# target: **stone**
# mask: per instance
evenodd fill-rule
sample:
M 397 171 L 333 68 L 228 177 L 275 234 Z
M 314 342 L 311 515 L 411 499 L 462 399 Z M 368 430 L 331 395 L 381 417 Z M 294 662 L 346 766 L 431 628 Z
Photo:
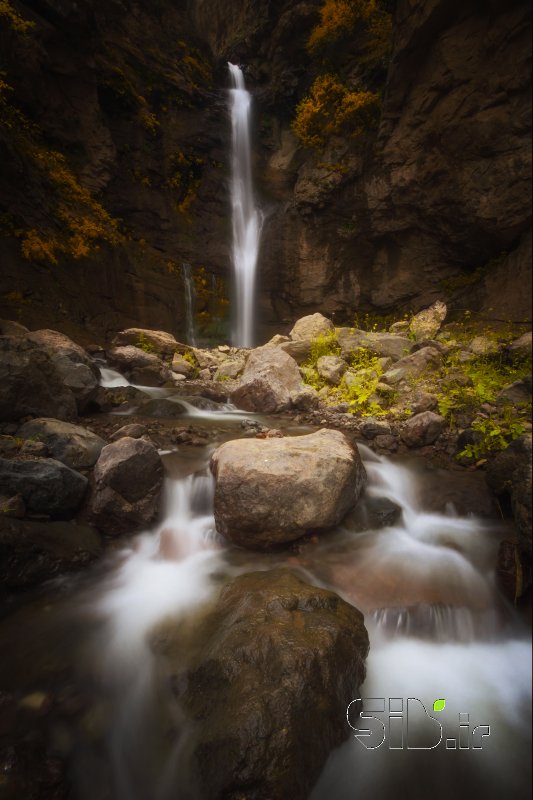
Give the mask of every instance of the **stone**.
M 82 504 L 88 484 L 88 479 L 56 459 L 29 459 L 21 461 L 0 459 L 0 494 L 9 496 L 20 494 L 29 513 L 46 515 L 54 519 L 67 519 L 74 516 Z
M 5 335 L 10 336 L 24 336 L 30 332 L 25 326 L 15 321 L 9 320 L 0 320 L 0 335 L 3 336 Z
M 445 418 L 431 411 L 426 411 L 415 415 L 410 418 L 404 423 L 400 434 L 403 441 L 410 447 L 420 447 L 433 444 L 438 438 L 447 425 Z
M 226 359 L 226 355 L 217 351 L 195 348 L 190 348 L 190 351 L 194 357 L 194 358 L 200 369 L 204 369 L 208 367 L 217 367 Z
M 402 320 L 392 323 L 389 328 L 389 332 L 398 335 L 402 336 L 403 335 L 407 335 L 409 331 L 409 326 L 410 324 L 408 320 Z
M 358 504 L 353 512 L 349 515 L 348 519 L 350 530 L 354 529 L 359 532 L 370 530 L 377 530 L 386 527 L 390 527 L 395 525 L 400 522 L 402 514 L 402 507 L 385 497 L 377 497 L 367 496 Z
M 398 448 L 398 443 L 396 435 L 386 435 L 378 434 L 373 440 L 376 447 L 385 451 L 392 452 L 396 452 Z
M 187 414 L 186 407 L 177 400 L 175 401 L 170 399 L 162 398 L 160 399 L 145 399 L 143 403 L 139 406 L 138 412 L 140 415 L 152 418 L 161 418 L 172 419 L 182 417 Z
M 47 446 L 42 442 L 38 441 L 26 440 L 22 444 L 18 453 L 22 456 L 45 457 L 51 454 L 49 454 Z
M 16 454 L 19 450 L 20 444 L 13 436 L 9 435 L 0 435 L 0 456 L 11 456 Z
M 369 644 L 362 614 L 331 591 L 310 585 L 287 570 L 268 570 L 237 576 L 223 588 L 215 606 L 188 633 L 179 620 L 166 622 L 150 636 L 164 696 L 172 692 L 190 728 L 187 763 L 192 765 L 199 796 L 206 798 L 287 798 L 303 800 L 308 797 L 331 750 L 346 739 L 346 708 L 351 699 L 359 697 Z M 209 769 L 205 768 L 208 753 Z
M 302 388 L 297 391 L 290 394 L 290 401 L 292 406 L 296 409 L 302 411 L 308 411 L 318 407 L 320 398 L 318 393 L 312 386 L 302 386 Z
M 104 440 L 90 431 L 80 426 L 49 418 L 38 418 L 24 424 L 17 432 L 17 436 L 27 440 L 36 439 L 45 446 L 51 457 L 74 469 L 87 469 L 95 465 L 102 449 L 106 444 Z
M 121 347 L 131 345 L 141 349 L 144 346 L 147 350 L 163 359 L 172 359 L 175 352 L 186 352 L 188 347 L 176 341 L 175 337 L 168 332 L 138 328 L 128 328 L 118 333 L 115 337 L 112 342 L 113 347 Z
M 504 387 L 498 394 L 496 398 L 496 403 L 499 405 L 504 405 L 508 404 L 517 405 L 527 404 L 531 402 L 532 395 L 531 388 L 531 378 L 529 381 L 525 380 L 516 381 L 509 385 Z
M 486 336 L 479 335 L 475 337 L 468 346 L 468 350 L 476 356 L 495 355 L 500 351 L 500 345 L 495 341 Z
M 93 397 L 99 385 L 100 373 L 98 366 L 84 349 L 67 336 L 54 330 L 42 329 L 30 333 L 27 338 L 38 345 L 46 347 L 50 353 L 57 371 L 63 383 L 73 394 L 76 400 L 78 412 L 85 410 Z
M 329 383 L 336 386 L 340 383 L 342 377 L 348 368 L 345 360 L 337 356 L 328 356 L 326 355 L 319 358 L 317 362 L 317 370 L 320 376 L 326 380 Z
M 401 359 L 411 351 L 413 342 L 407 338 L 389 333 L 371 332 L 350 328 L 338 328 L 337 337 L 341 350 L 341 354 L 347 360 L 355 353 L 362 348 L 380 357 L 393 359 L 395 362 Z
M 176 385 L 177 385 L 185 381 L 186 381 L 186 376 L 182 374 L 174 373 L 172 373 L 172 379 Z
M 281 344 L 287 342 L 291 341 L 289 336 L 282 335 L 278 334 L 276 334 L 265 344 L 276 346 Z
M 301 391 L 302 383 L 297 363 L 279 348 L 275 347 L 264 346 L 253 350 L 248 357 L 241 379 L 240 385 L 230 394 L 231 401 L 239 408 L 249 411 L 256 411 L 266 413 L 273 413 L 287 409 L 291 406 L 290 393 Z
M 380 379 L 382 382 L 395 385 L 410 378 L 417 378 L 423 376 L 426 371 L 438 367 L 442 361 L 442 355 L 437 349 L 430 347 L 425 347 L 397 361 L 392 368 L 387 371 Z
M 311 531 L 321 531 L 335 526 L 356 503 L 364 485 L 365 472 L 358 452 L 340 431 L 321 430 L 313 434 L 274 440 L 234 440 L 221 445 L 212 456 L 211 469 L 215 477 L 215 519 L 218 532 L 236 544 L 254 549 L 260 549 L 294 540 Z
M 1 336 L 0 341 L 0 421 L 17 420 L 27 415 L 50 416 L 64 420 L 75 419 L 77 412 L 77 407 L 74 395 L 64 382 L 50 351 L 47 347 L 20 336 Z
M 0 514 L 0 583 L 12 590 L 25 589 L 55 577 L 63 573 L 84 568 L 98 557 L 102 551 L 101 541 L 97 532 L 91 527 L 73 522 L 41 522 L 26 520 L 7 519 Z
M 200 379 L 204 381 L 208 381 L 212 380 L 212 376 L 211 372 L 209 368 L 205 368 L 200 370 L 198 375 L 199 379 Z
M 377 436 L 383 435 L 381 436 L 389 435 L 391 432 L 390 424 L 384 420 L 372 417 L 368 417 L 360 424 L 359 431 L 366 439 L 373 439 Z
M 433 339 L 440 330 L 447 314 L 447 307 L 444 302 L 438 300 L 429 307 L 419 312 L 411 320 L 409 326 L 409 332 L 416 340 L 427 339 Z
M 23 519 L 26 513 L 26 509 L 23 498 L 20 494 L 18 494 L 8 498 L 0 498 L 0 519 L 3 516 L 19 519 Z
M 157 450 L 153 444 L 143 439 L 125 437 L 104 447 L 94 470 L 94 485 L 88 508 L 88 518 L 97 528 L 107 535 L 114 536 L 134 531 L 150 524 L 158 516 L 163 483 L 163 466 Z
M 217 369 L 214 376 L 214 379 L 220 381 L 230 379 L 236 379 L 243 371 L 245 364 L 245 358 L 240 358 L 238 359 L 229 359 L 223 362 Z
M 133 423 L 121 427 L 110 436 L 110 441 L 116 441 L 121 438 L 128 437 L 136 439 L 148 435 L 148 429 L 144 425 L 137 423 Z
M 431 394 L 426 392 L 417 392 L 411 401 L 409 407 L 413 415 L 421 413 L 425 411 L 432 411 L 436 409 L 438 405 L 438 398 Z
M 158 356 L 153 353 L 148 353 L 139 348 L 131 345 L 116 347 L 108 352 L 108 358 L 110 365 L 118 369 L 133 383 L 146 386 L 160 386 L 171 379 L 171 372 Z
M 512 441 L 506 449 L 499 453 L 489 462 L 485 473 L 488 486 L 497 496 L 505 496 L 509 497 L 519 539 L 520 551 L 531 561 L 532 551 L 532 441 L 531 434 L 524 434 L 516 440 Z
M 295 360 L 297 364 L 301 365 L 309 359 L 311 355 L 312 341 L 309 339 L 297 339 L 299 340 L 290 341 L 280 344 L 279 347 L 282 350 Z
M 315 339 L 319 336 L 333 333 L 335 329 L 333 323 L 326 317 L 319 313 L 314 314 L 302 317 L 294 325 L 289 335 L 292 340 L 310 340 Z
M 147 399 L 147 395 L 138 388 L 131 386 L 122 386 L 118 387 L 99 387 L 89 406 L 97 412 L 105 413 L 120 408 L 123 410 L 136 408 Z
M 172 359 L 171 368 L 173 372 L 184 376 L 187 378 L 195 377 L 198 371 L 197 367 L 184 357 L 183 355 L 176 353 Z
M 509 345 L 506 352 L 513 358 L 531 358 L 533 349 L 532 340 L 532 332 L 530 331 L 525 333 Z

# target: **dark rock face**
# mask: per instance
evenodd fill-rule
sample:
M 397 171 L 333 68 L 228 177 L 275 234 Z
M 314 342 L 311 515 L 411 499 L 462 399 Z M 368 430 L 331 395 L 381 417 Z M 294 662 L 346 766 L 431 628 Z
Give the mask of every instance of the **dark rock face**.
M 47 515 L 55 519 L 67 519 L 73 517 L 80 507 L 88 485 L 87 478 L 54 459 L 30 459 L 22 461 L 0 459 L 0 493 L 9 496 L 20 494 L 28 511 L 37 514 Z
M 50 351 L 45 347 L 20 336 L 13 337 L 3 336 L 0 339 L 0 385 L 2 389 L 0 397 L 0 420 L 16 420 L 26 415 L 49 416 L 64 420 L 76 418 L 76 404 L 74 395 L 64 384 Z
M 303 436 L 254 440 L 244 439 L 227 442 L 219 447 L 212 456 L 211 467 L 216 479 L 215 494 L 215 518 L 218 531 L 237 544 L 254 549 L 259 549 L 294 540 L 311 531 L 320 531 L 335 526 L 356 503 L 365 481 L 365 471 L 358 453 L 341 432 L 322 430 L 314 434 Z
M 532 548 L 532 452 L 531 435 L 525 435 L 512 442 L 507 449 L 500 453 L 489 463 L 486 474 L 487 483 L 493 492 L 499 496 L 505 495 L 509 496 L 518 532 L 521 552 L 531 561 Z
M 88 526 L 75 524 L 71 522 L 50 522 L 22 521 L 0 517 L 0 583 L 11 589 L 23 589 L 52 578 L 61 573 L 84 568 L 101 553 L 101 543 L 97 532 Z
M 356 697 L 365 674 L 364 662 L 368 651 L 368 638 L 361 613 L 331 592 L 308 585 L 287 571 L 267 571 L 239 576 L 224 588 L 214 611 L 203 621 L 198 641 L 203 642 L 192 663 L 184 666 L 181 627 L 166 624 L 153 638 L 153 648 L 162 665 L 165 677 L 193 725 L 186 752 L 193 766 L 193 781 L 198 784 L 198 795 L 207 800 L 224 797 L 257 799 L 286 798 L 306 800 L 330 750 L 348 736 L 345 720 L 347 704 Z
M 163 481 L 163 467 L 155 446 L 143 439 L 124 438 L 104 447 L 94 470 L 94 489 L 89 503 L 88 512 L 89 519 L 105 534 L 114 535 L 131 532 L 147 525 L 154 520 L 158 513 Z

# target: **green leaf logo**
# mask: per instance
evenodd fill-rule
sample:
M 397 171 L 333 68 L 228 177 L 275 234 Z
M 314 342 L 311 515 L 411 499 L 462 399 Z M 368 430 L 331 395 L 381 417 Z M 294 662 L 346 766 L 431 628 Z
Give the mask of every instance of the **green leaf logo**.
M 438 712 L 443 711 L 446 705 L 446 700 L 444 699 L 438 699 L 434 701 L 433 706 L 433 710 L 434 712 Z

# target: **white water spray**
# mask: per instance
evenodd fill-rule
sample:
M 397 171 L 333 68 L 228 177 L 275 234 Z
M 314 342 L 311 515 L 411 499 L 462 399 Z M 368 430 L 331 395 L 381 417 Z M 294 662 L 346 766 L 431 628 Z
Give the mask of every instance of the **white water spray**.
M 229 68 L 233 86 L 230 92 L 230 103 L 232 126 L 232 169 L 231 192 L 233 232 L 232 257 L 236 289 L 236 323 L 234 342 L 237 346 L 253 346 L 254 299 L 256 270 L 262 225 L 262 215 L 255 203 L 252 185 L 250 137 L 250 113 L 251 97 L 245 86 L 243 73 L 239 67 L 230 63 Z

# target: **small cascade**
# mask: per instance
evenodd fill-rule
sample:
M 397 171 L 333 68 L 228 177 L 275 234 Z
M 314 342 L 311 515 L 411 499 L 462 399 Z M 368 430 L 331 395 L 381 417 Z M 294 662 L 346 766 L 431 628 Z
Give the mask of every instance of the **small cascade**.
M 236 296 L 236 322 L 233 340 L 235 345 L 245 347 L 254 345 L 255 282 L 263 216 L 255 203 L 252 181 L 250 135 L 250 115 L 251 97 L 246 89 L 242 70 L 236 65 L 229 63 L 229 69 L 233 86 L 230 92 L 230 106 L 232 126 L 232 166 L 231 193 L 233 236 L 232 257 Z
M 184 286 L 186 321 L 186 332 L 187 344 L 197 347 L 197 341 L 195 323 L 195 315 L 196 293 L 194 282 L 192 277 L 190 264 L 184 262 L 182 265 L 182 271 Z

